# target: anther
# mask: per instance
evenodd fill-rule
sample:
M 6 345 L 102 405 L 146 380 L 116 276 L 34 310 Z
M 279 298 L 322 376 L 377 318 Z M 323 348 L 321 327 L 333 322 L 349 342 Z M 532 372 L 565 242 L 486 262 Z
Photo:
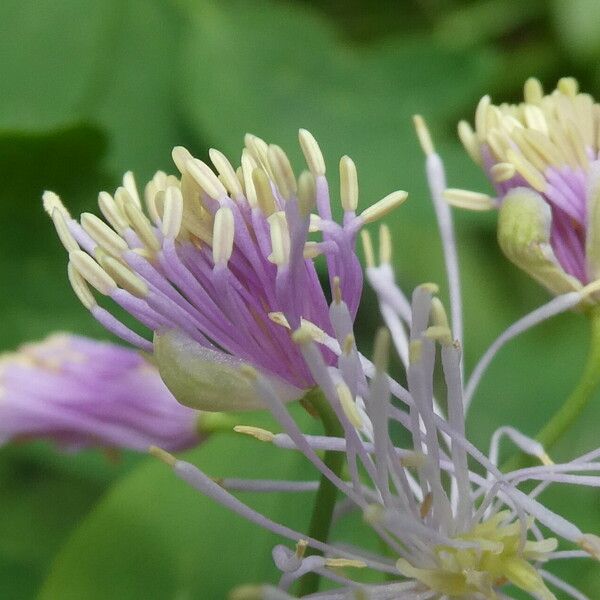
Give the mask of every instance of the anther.
M 296 194 L 297 188 L 296 181 L 289 159 L 281 147 L 271 144 L 268 148 L 267 158 L 276 184 L 280 194 L 285 199 L 289 199 Z
M 342 294 L 339 276 L 335 276 L 332 281 L 332 290 L 334 302 L 339 305 L 342 301 Z
M 390 264 L 392 256 L 392 244 L 391 233 L 389 227 L 385 224 L 381 224 L 379 230 L 379 256 L 380 264 Z
M 70 215 L 68 211 L 62 202 L 57 194 L 51 191 L 45 191 L 42 195 L 43 208 L 51 218 L 55 209 L 59 210 L 63 216 L 65 220 L 70 219 Z
M 378 329 L 375 338 L 373 356 L 373 362 L 378 373 L 385 373 L 388 369 L 390 341 L 390 334 L 387 328 L 382 327 Z
M 212 147 L 209 151 L 210 158 L 218 172 L 225 187 L 229 192 L 233 198 L 239 198 L 243 196 L 243 191 L 234 169 L 230 162 L 223 153 L 213 148 Z
M 433 144 L 429 130 L 422 116 L 420 115 L 413 115 L 413 121 L 419 142 L 423 151 L 426 155 L 430 155 L 435 153 L 435 149 Z
M 360 414 L 357 409 L 353 396 L 348 386 L 344 383 L 340 383 L 336 385 L 337 395 L 344 413 L 352 425 L 356 428 L 360 428 L 364 425 Z
M 70 261 L 68 264 L 68 279 L 77 297 L 86 309 L 90 310 L 97 304 L 86 282 Z
M 274 213 L 277 210 L 276 203 L 268 176 L 262 168 L 257 168 L 252 171 L 252 179 L 257 199 L 258 206 L 263 214 L 267 217 Z
M 494 200 L 489 195 L 472 191 L 452 188 L 448 188 L 443 192 L 443 196 L 446 201 L 449 204 L 456 207 L 476 211 L 487 211 L 496 207 Z M 513 167 L 513 175 L 514 173 L 514 166 L 510 165 Z
M 326 168 L 323 156 L 317 141 L 311 133 L 305 129 L 299 129 L 299 140 L 301 148 L 308 166 L 311 172 L 315 177 L 325 175 Z
M 183 198 L 180 189 L 174 186 L 170 186 L 165 190 L 165 195 L 161 231 L 166 238 L 174 239 L 178 236 L 181 229 L 183 217 Z
M 316 201 L 316 189 L 314 175 L 309 171 L 303 171 L 298 178 L 298 202 L 300 213 L 305 217 L 311 213 Z
M 348 156 L 343 156 L 340 160 L 339 168 L 340 174 L 340 198 L 343 209 L 347 212 L 355 212 L 358 205 L 359 190 L 358 185 L 357 171 L 354 161 Z
M 51 217 L 60 240 L 67 252 L 75 251 L 80 249 L 77 242 L 71 233 L 65 221 L 65 218 L 60 209 L 55 207 L 52 212 Z
M 526 80 L 524 87 L 524 98 L 526 103 L 538 105 L 541 102 L 544 95 L 543 88 L 539 80 L 533 77 Z
M 376 266 L 375 261 L 375 256 L 373 248 L 372 240 L 370 234 L 367 230 L 363 229 L 361 232 L 361 239 L 363 247 L 367 268 L 373 268 Z
M 172 151 L 172 159 L 180 173 L 183 174 L 186 172 L 186 168 L 189 162 L 193 160 L 193 156 L 185 147 L 181 146 L 175 146 Z
M 216 211 L 214 219 L 213 236 L 213 244 L 212 248 L 213 254 L 213 260 L 216 265 L 226 265 L 232 255 L 234 239 L 234 217 L 232 211 L 229 207 L 223 206 Z
M 272 442 L 275 436 L 275 434 L 265 429 L 251 426 L 240 425 L 236 425 L 233 429 L 235 432 L 251 436 L 262 442 Z
M 513 164 L 505 162 L 501 162 L 494 165 L 490 168 L 490 173 L 493 180 L 497 183 L 501 183 L 509 180 L 513 178 L 516 173 L 516 169 Z
M 141 208 L 141 204 L 139 195 L 137 187 L 133 173 L 131 171 L 127 171 L 124 175 L 122 180 L 123 186 L 127 191 L 139 208 Z
M 164 463 L 170 467 L 174 467 L 177 461 L 176 457 L 170 453 L 163 449 L 157 446 L 152 445 L 148 449 L 149 454 L 150 454 Z
M 363 211 L 360 216 L 364 223 L 369 223 L 378 220 L 406 201 L 408 194 L 404 191 L 396 191 L 388 195 Z
M 88 213 L 83 213 L 80 218 L 81 224 L 83 228 L 97 244 L 115 256 L 121 256 L 122 252 L 128 249 L 127 243 L 111 228 L 94 214 Z
M 143 298 L 148 294 L 148 287 L 145 282 L 128 268 L 110 255 L 105 254 L 98 259 L 101 266 L 109 276 L 115 280 L 121 288 L 127 290 L 136 297 Z
M 70 252 L 69 258 L 73 266 L 84 279 L 103 295 L 108 295 L 115 290 L 117 286 L 114 280 L 87 254 L 80 250 Z
M 186 164 L 187 171 L 192 177 L 201 187 L 205 191 L 207 195 L 216 200 L 220 199 L 227 196 L 227 191 L 219 179 L 206 163 L 198 159 L 191 159 Z

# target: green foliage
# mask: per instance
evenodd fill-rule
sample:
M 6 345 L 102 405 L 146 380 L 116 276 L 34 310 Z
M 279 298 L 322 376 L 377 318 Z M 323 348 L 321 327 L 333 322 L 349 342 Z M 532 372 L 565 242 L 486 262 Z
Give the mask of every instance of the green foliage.
M 503 0 L 363 3 L 356 0 L 269 0 L 259 3 L 240 0 L 61 0 L 6 0 L 0 4 L 0 165 L 2 220 L 0 240 L 0 352 L 59 328 L 108 337 L 76 301 L 65 278 L 65 256 L 40 205 L 43 189 L 57 190 L 73 213 L 92 209 L 98 190 L 115 187 L 121 173 L 132 168 L 141 184 L 156 168 L 170 169 L 170 147 L 183 142 L 198 156 L 214 145 L 238 160 L 244 133 L 249 130 L 290 149 L 295 168 L 302 168 L 295 135 L 299 126 L 311 129 L 323 146 L 336 198 L 337 160 L 349 153 L 358 164 L 362 207 L 396 188 L 409 190 L 411 200 L 391 218 L 398 277 L 406 291 L 425 280 L 444 281 L 440 247 L 424 180 L 422 156 L 412 130 L 411 115 L 418 111 L 430 122 L 437 147 L 446 160 L 451 185 L 486 189 L 484 180 L 456 143 L 455 122 L 471 114 L 478 97 L 490 89 L 497 98 L 514 98 L 527 75 L 538 74 L 547 84 L 575 69 L 584 86 L 597 94 L 600 80 L 597 5 L 586 0 L 524 3 Z M 269 549 L 275 539 L 200 497 L 172 476 L 164 466 L 128 456 L 118 465 L 109 464 L 98 452 L 64 457 L 43 444 L 0 450 L 0 598 L 34 598 L 45 577 L 41 599 L 98 598 L 222 598 L 233 584 L 274 578 Z M 471 438 L 484 448 L 495 425 L 509 422 L 532 434 L 569 393 L 585 355 L 585 328 L 581 318 L 570 314 L 531 333 L 501 353 L 475 399 L 469 425 Z M 495 242 L 495 216 L 457 214 L 467 324 L 465 355 L 467 371 L 487 344 L 513 320 L 543 301 L 546 295 L 502 258 Z M 305 471 L 291 459 L 253 441 L 225 436 L 193 452 L 190 457 L 214 476 L 295 475 Z M 577 505 L 557 487 L 548 500 L 597 532 L 600 519 L 597 492 L 580 493 Z M 284 498 L 285 505 L 268 498 L 252 498 L 253 503 L 304 530 L 310 509 L 304 496 Z M 588 424 L 600 418 L 597 402 L 555 452 L 565 457 L 598 443 Z M 600 582 L 591 562 L 587 568 L 570 574 L 592 598 L 600 594 Z M 359 323 L 363 347 L 368 347 L 377 316 L 371 305 L 363 306 Z

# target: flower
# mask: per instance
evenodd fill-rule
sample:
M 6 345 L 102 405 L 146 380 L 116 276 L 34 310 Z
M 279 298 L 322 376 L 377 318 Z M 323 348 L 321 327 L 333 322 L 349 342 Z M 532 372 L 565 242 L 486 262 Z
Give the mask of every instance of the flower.
M 273 551 L 273 560 L 282 573 L 278 586 L 245 586 L 232 592 L 235 600 L 267 599 L 286 600 L 293 582 L 311 572 L 332 581 L 338 588 L 303 597 L 326 600 L 349 598 L 424 600 L 466 600 L 510 598 L 510 585 L 539 600 L 556 600 L 552 587 L 580 599 L 585 597 L 543 567 L 554 560 L 593 556 L 600 559 L 600 540 L 544 506 L 537 497 L 553 482 L 600 486 L 600 451 L 595 451 L 564 464 L 553 464 L 541 445 L 510 427 L 502 427 L 493 435 L 488 457 L 465 437 L 465 414 L 477 384 L 496 352 L 510 339 L 544 319 L 577 305 L 589 291 L 563 294 L 519 321 L 501 335 L 479 362 L 466 386 L 462 384 L 462 343 L 453 336 L 448 316 L 433 283 L 417 287 L 410 302 L 394 281 L 389 230 L 382 225 L 378 261 L 369 234 L 363 233 L 368 279 L 373 285 L 386 326 L 376 334 L 372 362 L 359 352 L 354 339 L 350 308 L 340 295 L 334 295 L 329 312 L 331 337 L 302 324 L 291 334 L 322 395 L 341 427 L 341 435 L 310 435 L 301 430 L 267 379 L 257 370 L 245 366 L 244 374 L 263 398 L 282 430 L 281 434 L 250 426 L 236 426 L 236 431 L 253 436 L 280 449 L 301 452 L 341 496 L 333 513 L 334 525 L 352 510 L 363 515 L 363 529 L 353 537 L 359 546 L 317 539 L 277 523 L 254 510 L 231 493 L 235 490 L 300 493 L 315 490 L 318 481 L 213 480 L 195 466 L 156 448 L 151 451 L 171 466 L 182 480 L 244 517 L 296 543 L 293 549 L 279 544 Z M 501 439 L 509 438 L 520 450 L 540 460 L 541 465 L 502 474 L 497 464 Z M 439 196 L 444 178 L 443 168 L 421 119 L 416 122 L 427 157 L 427 170 L 432 193 Z M 448 213 L 440 211 L 448 274 L 458 273 Z M 389 376 L 388 366 L 392 344 L 405 368 L 407 388 Z M 434 374 L 438 352 L 445 384 L 443 402 L 434 398 Z M 320 454 L 341 452 L 345 467 L 336 472 Z M 387 549 L 379 554 L 359 544 L 375 535 Z M 360 574 L 364 568 L 380 574 L 380 582 L 366 584 Z M 453 293 L 453 315 L 461 315 L 460 294 Z M 401 430 L 410 442 L 401 446 L 391 432 Z M 322 346 L 333 352 L 336 361 L 326 362 Z M 308 555 L 307 547 L 322 553 Z M 558 544 L 566 544 L 568 549 L 558 550 Z
M 475 130 L 464 120 L 458 125 L 459 136 L 472 159 L 483 168 L 498 196 L 494 199 L 484 194 L 452 189 L 446 192 L 447 200 L 456 205 L 477 210 L 499 208 L 498 240 L 503 251 L 510 260 L 555 294 L 576 290 L 600 277 L 600 140 L 598 133 L 599 106 L 590 95 L 578 92 L 578 83 L 573 78 L 562 78 L 552 94 L 544 95 L 541 84 L 535 79 L 529 79 L 524 85 L 524 102 L 517 105 L 505 104 L 493 105 L 489 96 L 484 96 L 478 105 L 475 116 Z
M 309 168 L 297 178 L 283 149 L 247 134 L 239 168 L 235 169 L 224 155 L 213 148 L 209 154 L 216 171 L 181 147 L 173 149 L 173 159 L 181 174 L 179 178 L 159 171 L 145 187 L 144 198 L 148 216 L 144 214 L 132 173 L 127 173 L 113 196 L 101 191 L 98 205 L 107 222 L 85 212 L 79 222 L 72 218 L 54 193 L 44 193 L 44 206 L 54 221 L 59 237 L 69 253 L 69 278 L 79 299 L 106 328 L 134 345 L 154 353 L 162 376 L 180 403 L 207 410 L 250 409 L 263 406 L 245 379 L 239 377 L 239 366 L 249 364 L 265 373 L 285 401 L 298 398 L 314 386 L 314 379 L 282 324 L 295 329 L 304 322 L 331 334 L 327 302 L 313 262 L 319 254 L 325 255 L 330 283 L 341 281 L 339 292 L 354 319 L 362 290 L 362 272 L 354 250 L 356 234 L 362 225 L 378 218 L 406 199 L 405 192 L 395 192 L 357 215 L 358 191 L 356 168 L 349 156 L 340 160 L 342 225 L 333 220 L 323 156 L 313 135 L 302 129 L 298 138 Z M 131 330 L 97 303 L 88 285 L 112 299 L 154 333 L 154 344 Z M 320 232 L 321 240 L 308 240 L 310 232 Z M 336 357 L 325 349 L 326 360 L 332 362 Z
M 41 342 L 26 344 L 13 353 L 0 356 L 0 443 L 25 439 L 51 439 L 63 448 L 74 450 L 94 446 L 145 451 L 153 444 L 160 444 L 175 451 L 195 446 L 200 442 L 199 425 L 200 413 L 180 405 L 165 387 L 154 367 L 137 352 L 108 343 L 68 334 L 54 334 Z

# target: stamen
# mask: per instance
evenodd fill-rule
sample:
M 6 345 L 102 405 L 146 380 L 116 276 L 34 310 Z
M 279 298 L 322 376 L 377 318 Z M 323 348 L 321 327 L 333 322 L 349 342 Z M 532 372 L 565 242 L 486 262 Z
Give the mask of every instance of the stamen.
M 132 199 L 137 205 L 141 209 L 141 204 L 139 195 L 137 187 L 133 173 L 131 171 L 127 171 L 123 177 L 123 186 L 127 191 Z
M 63 216 L 65 220 L 70 219 L 70 215 L 68 211 L 62 202 L 57 194 L 51 191 L 46 191 L 42 193 L 43 208 L 51 218 L 55 209 L 59 210 Z
M 234 218 L 232 210 L 228 207 L 222 205 L 215 214 L 213 232 L 213 260 L 216 265 L 226 265 L 232 255 L 234 239 Z
M 585 551 L 596 559 L 600 561 L 600 537 L 592 534 L 586 534 L 578 541 L 578 545 Z
M 482 158 L 480 152 L 480 146 L 477 137 L 470 124 L 466 120 L 461 120 L 458 125 L 458 135 L 465 149 L 471 158 L 476 164 L 481 165 L 482 163 Z
M 322 254 L 322 246 L 317 242 L 313 241 L 309 241 L 304 243 L 303 256 L 306 259 L 313 259 Z
M 51 213 L 51 217 L 60 240 L 67 252 L 75 251 L 80 249 L 77 242 L 69 230 L 63 214 L 56 206 Z
M 373 362 L 377 373 L 386 373 L 389 361 L 390 335 L 388 328 L 380 327 L 377 332 L 375 338 L 373 354 Z
M 513 164 L 505 162 L 497 163 L 490 168 L 490 173 L 492 177 L 495 182 L 500 183 L 507 181 L 513 178 L 516 173 L 516 169 Z
M 213 148 L 209 149 L 209 156 L 218 172 L 223 183 L 227 190 L 233 198 L 239 198 L 243 196 L 243 192 L 235 170 L 225 155 L 219 151 Z
M 172 454 L 161 448 L 156 446 L 150 446 L 148 450 L 149 454 L 153 456 L 163 462 L 170 467 L 174 467 L 178 460 Z
M 145 282 L 128 268 L 110 255 L 105 254 L 98 257 L 98 261 L 107 274 L 115 280 L 121 288 L 127 290 L 136 297 L 143 298 L 148 295 L 148 287 Z
M 366 264 L 368 268 L 373 268 L 376 266 L 374 253 L 372 241 L 370 234 L 365 228 L 361 232 L 361 241 L 362 241 Z
M 332 283 L 332 290 L 334 302 L 339 305 L 342 301 L 342 294 L 339 276 L 334 276 Z
M 340 160 L 339 168 L 340 174 L 340 198 L 343 209 L 347 212 L 355 212 L 358 205 L 358 196 L 359 192 L 356 166 L 352 159 L 348 156 L 343 156 Z
M 353 349 L 355 344 L 355 338 L 353 334 L 349 333 L 344 339 L 342 345 L 342 351 L 345 355 L 349 355 Z
M 93 295 L 89 289 L 86 282 L 70 261 L 68 264 L 68 279 L 77 297 L 83 305 L 83 306 L 89 310 L 96 306 L 96 302 Z
M 542 174 L 525 157 L 519 154 L 512 149 L 508 149 L 506 153 L 508 161 L 514 165 L 516 169 L 531 186 L 536 190 L 543 193 L 546 187 L 546 181 Z
M 300 175 L 298 181 L 298 202 L 300 213 L 304 216 L 310 215 L 311 212 L 316 202 L 316 188 L 314 176 L 310 171 L 303 171 Z
M 409 360 L 410 364 L 414 364 L 420 362 L 422 355 L 422 340 L 412 340 L 409 345 Z
M 187 164 L 193 160 L 193 156 L 185 147 L 181 146 L 175 146 L 172 151 L 172 157 L 173 161 L 180 172 L 182 174 L 186 173 L 187 169 Z
M 103 295 L 108 295 L 115 290 L 117 286 L 114 280 L 87 254 L 80 250 L 70 252 L 69 258 L 74 268 L 84 279 Z
M 491 99 L 489 95 L 485 95 L 480 100 L 476 109 L 475 118 L 475 129 L 476 135 L 480 143 L 485 141 L 487 137 L 487 130 L 486 123 L 488 108 L 491 103 Z
M 426 155 L 430 155 L 435 153 L 435 149 L 433 144 L 429 130 L 422 116 L 420 115 L 413 115 L 413 121 L 415 128 L 421 147 L 423 151 Z
M 98 203 L 100 211 L 108 222 L 116 232 L 120 234 L 128 227 L 128 223 L 124 216 L 111 195 L 103 191 L 98 194 Z
M 381 218 L 406 201 L 408 193 L 404 191 L 396 191 L 388 195 L 363 211 L 360 216 L 364 223 L 368 223 L 373 222 Z
M 290 239 L 287 221 L 283 212 L 275 212 L 267 219 L 270 229 L 270 234 L 272 250 L 272 254 L 269 256 L 269 260 L 275 264 L 281 266 L 289 262 L 290 244 Z
M 392 256 L 392 246 L 391 233 L 389 227 L 385 224 L 381 224 L 379 230 L 379 259 L 381 264 L 390 264 Z
M 340 403 L 345 414 L 352 425 L 358 429 L 363 427 L 363 421 L 359 412 L 357 409 L 353 396 L 348 386 L 344 383 L 340 383 L 336 385 L 336 389 Z
M 366 568 L 366 564 L 363 560 L 340 558 L 327 558 L 324 563 L 326 567 L 333 568 L 342 568 L 346 567 L 361 568 Z
M 576 79 L 572 77 L 564 77 L 558 80 L 557 89 L 564 94 L 570 97 L 575 97 L 578 92 L 578 83 Z
M 325 175 L 326 169 L 324 158 L 317 142 L 313 135 L 305 129 L 299 129 L 299 140 L 302 151 L 311 172 L 315 177 Z
M 262 168 L 255 168 L 252 173 L 252 179 L 255 189 L 258 205 L 262 213 L 267 217 L 273 214 L 277 210 L 276 203 L 272 190 L 270 181 L 268 176 Z
M 527 103 L 534 104 L 540 104 L 542 100 L 544 95 L 543 88 L 539 80 L 535 78 L 528 78 L 524 85 L 524 98 Z
M 258 205 L 258 202 L 253 179 L 253 172 L 258 166 L 247 149 L 242 150 L 241 165 L 244 181 L 245 195 L 251 207 L 255 209 Z
M 178 236 L 181 229 L 183 217 L 183 198 L 180 189 L 174 186 L 169 186 L 165 192 L 165 198 L 161 230 L 163 234 L 166 238 L 174 239 Z
M 496 208 L 494 200 L 487 194 L 466 190 L 451 188 L 449 188 L 443 191 L 443 198 L 451 205 L 460 208 L 476 211 L 486 211 Z
M 160 249 L 160 245 L 153 230 L 150 222 L 131 197 L 127 193 L 123 206 L 125 214 L 134 228 L 140 239 L 149 250 L 153 251 L 157 251 Z
M 429 491 L 424 498 L 420 506 L 419 512 L 421 519 L 425 519 L 431 510 L 433 502 L 433 494 Z
M 94 214 L 88 213 L 83 213 L 80 218 L 81 225 L 91 238 L 101 247 L 105 249 L 116 257 L 120 257 L 122 253 L 128 249 L 127 243 L 111 228 Z
M 300 560 L 304 557 L 305 553 L 306 550 L 308 546 L 308 541 L 303 539 L 302 539 L 297 542 L 295 551 L 295 555 L 296 559 Z
M 267 158 L 276 184 L 280 194 L 285 199 L 289 199 L 293 197 L 297 190 L 296 181 L 289 159 L 281 147 L 271 144 L 268 148 Z
M 244 434 L 255 438 L 260 441 L 265 442 L 272 442 L 275 436 L 275 434 L 265 429 L 252 426 L 236 425 L 233 429 L 235 432 Z
M 186 170 L 211 198 L 218 200 L 226 196 L 227 196 L 227 191 L 219 179 L 210 168 L 207 164 L 200 160 L 195 158 L 190 160 L 186 163 Z
M 427 328 L 424 335 L 429 339 L 436 341 L 445 346 L 448 346 L 452 344 L 452 338 L 450 328 L 438 325 L 434 325 Z
M 431 307 L 430 312 L 433 325 L 442 327 L 449 328 L 449 323 L 446 311 L 444 306 L 440 299 L 434 296 L 431 301 Z

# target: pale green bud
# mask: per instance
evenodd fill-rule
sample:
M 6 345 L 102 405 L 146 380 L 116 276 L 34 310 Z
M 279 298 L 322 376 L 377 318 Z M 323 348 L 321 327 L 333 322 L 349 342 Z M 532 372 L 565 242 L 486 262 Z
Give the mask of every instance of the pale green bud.
M 248 364 L 238 358 L 228 354 L 203 347 L 187 336 L 178 331 L 157 331 L 154 336 L 154 357 L 162 379 L 175 398 L 183 405 L 200 410 L 217 412 L 264 409 L 265 405 L 253 382 L 241 371 Z M 269 382 L 280 399 L 285 403 L 302 397 L 304 392 L 275 376 L 261 373 Z
M 527 188 L 515 188 L 506 195 L 499 210 L 498 229 L 498 242 L 507 258 L 556 295 L 579 290 L 583 287 L 578 280 L 565 272 L 558 261 L 550 244 L 551 216 L 550 207 L 539 194 Z

